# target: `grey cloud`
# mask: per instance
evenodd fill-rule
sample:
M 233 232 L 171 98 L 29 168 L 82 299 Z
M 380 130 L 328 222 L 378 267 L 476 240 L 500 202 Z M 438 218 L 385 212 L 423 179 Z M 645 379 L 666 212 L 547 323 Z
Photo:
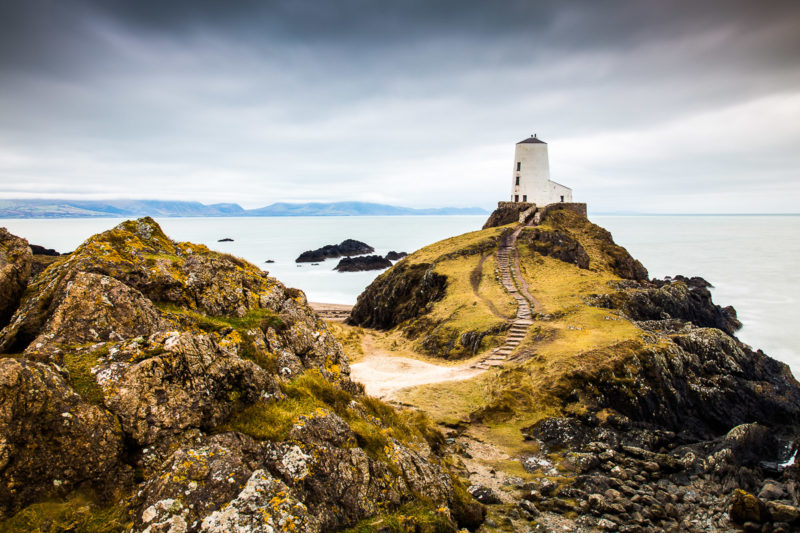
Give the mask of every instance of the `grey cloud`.
M 747 179 L 757 173 L 767 183 L 787 183 L 786 167 L 799 168 L 790 146 L 797 145 L 797 129 L 766 131 L 772 143 L 757 147 L 757 165 L 745 160 L 736 145 L 703 151 L 727 126 L 687 135 L 693 146 L 681 146 L 683 132 L 664 137 L 673 125 L 773 96 L 800 93 L 800 38 L 794 27 L 800 8 L 796 2 L 530 2 L 232 2 L 31 2 L 0 4 L 0 196 L 23 196 L 65 181 L 94 195 L 153 196 L 262 204 L 279 200 L 381 200 L 412 205 L 484 205 L 505 196 L 507 163 L 517 139 L 536 131 L 550 141 L 554 176 L 575 187 L 577 195 L 604 210 L 645 204 L 659 210 L 658 186 L 693 183 L 709 191 L 731 180 L 740 196 L 736 208 L 747 205 Z M 659 139 L 646 146 L 647 157 L 634 157 L 618 145 L 612 162 L 590 148 L 588 137 L 599 142 L 618 137 Z M 799 110 L 790 106 L 764 119 L 777 123 L 797 121 Z M 608 176 L 607 185 L 626 188 L 617 194 L 597 185 L 597 176 Z M 800 201 L 800 191 L 789 183 L 787 197 Z M 765 198 L 762 210 L 779 205 Z M 754 126 L 753 112 L 745 122 Z M 722 114 L 729 121 L 740 115 Z

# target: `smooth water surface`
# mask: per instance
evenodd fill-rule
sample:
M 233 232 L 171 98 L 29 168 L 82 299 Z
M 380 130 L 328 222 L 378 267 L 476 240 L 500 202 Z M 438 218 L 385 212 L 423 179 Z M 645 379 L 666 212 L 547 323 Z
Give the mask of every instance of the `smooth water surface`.
M 712 290 L 716 304 L 735 306 L 745 327 L 737 334 L 743 341 L 791 365 L 800 376 L 800 339 L 794 330 L 800 321 L 800 216 L 591 216 L 592 221 L 611 231 L 617 243 L 624 246 L 647 267 L 652 277 L 680 274 L 702 276 L 715 286 Z M 311 301 L 352 304 L 358 295 L 380 272 L 339 273 L 332 270 L 338 260 L 328 260 L 316 266 L 295 264 L 294 259 L 303 251 L 353 238 L 371 244 L 381 256 L 391 250 L 411 252 L 425 245 L 450 236 L 480 229 L 487 216 L 415 216 L 401 217 L 378 216 L 370 217 L 166 218 L 157 220 L 172 239 L 203 243 L 214 249 L 242 257 L 260 266 L 287 285 L 302 288 Z M 112 219 L 5 219 L 0 224 L 33 243 L 69 252 L 91 235 L 112 227 L 120 221 Z M 216 242 L 223 237 L 233 238 L 234 242 Z

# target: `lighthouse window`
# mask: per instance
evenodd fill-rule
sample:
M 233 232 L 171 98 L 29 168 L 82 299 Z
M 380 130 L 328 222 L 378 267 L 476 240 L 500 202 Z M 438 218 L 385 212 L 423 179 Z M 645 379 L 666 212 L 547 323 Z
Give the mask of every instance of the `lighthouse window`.
M 517 162 L 517 166 L 516 170 L 519 171 L 521 170 L 521 162 Z
M 518 175 L 516 178 L 516 185 L 519 185 L 520 183 L 520 178 Z

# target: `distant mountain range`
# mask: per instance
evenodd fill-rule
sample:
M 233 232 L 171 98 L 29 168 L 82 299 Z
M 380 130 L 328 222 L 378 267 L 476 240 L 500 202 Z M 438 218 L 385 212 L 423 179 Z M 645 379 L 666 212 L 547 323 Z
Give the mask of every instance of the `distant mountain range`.
M 481 208 L 459 208 L 451 207 L 419 209 L 381 204 L 360 202 L 308 203 L 274 203 L 265 207 L 254 209 L 245 209 L 237 204 L 225 203 L 207 205 L 198 202 L 146 200 L 117 200 L 95 201 L 37 199 L 0 200 L 0 218 L 66 218 L 89 217 L 133 217 L 150 216 L 173 217 L 218 217 L 251 216 L 255 217 L 278 216 L 357 216 L 380 215 L 462 215 L 485 214 L 489 212 Z

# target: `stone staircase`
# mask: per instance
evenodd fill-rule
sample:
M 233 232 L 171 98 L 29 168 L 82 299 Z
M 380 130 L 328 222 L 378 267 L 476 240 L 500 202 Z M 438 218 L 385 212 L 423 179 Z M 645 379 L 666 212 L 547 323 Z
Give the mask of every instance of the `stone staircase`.
M 519 226 L 514 232 L 506 236 L 498 248 L 497 255 L 497 263 L 499 278 L 504 288 L 517 301 L 517 308 L 516 315 L 509 330 L 504 344 L 494 349 L 486 356 L 473 365 L 473 368 L 486 369 L 493 367 L 502 367 L 510 355 L 524 339 L 531 324 L 533 324 L 532 315 L 533 309 L 525 288 L 521 291 L 521 280 L 517 280 L 520 275 L 516 245 L 516 241 L 524 226 Z

